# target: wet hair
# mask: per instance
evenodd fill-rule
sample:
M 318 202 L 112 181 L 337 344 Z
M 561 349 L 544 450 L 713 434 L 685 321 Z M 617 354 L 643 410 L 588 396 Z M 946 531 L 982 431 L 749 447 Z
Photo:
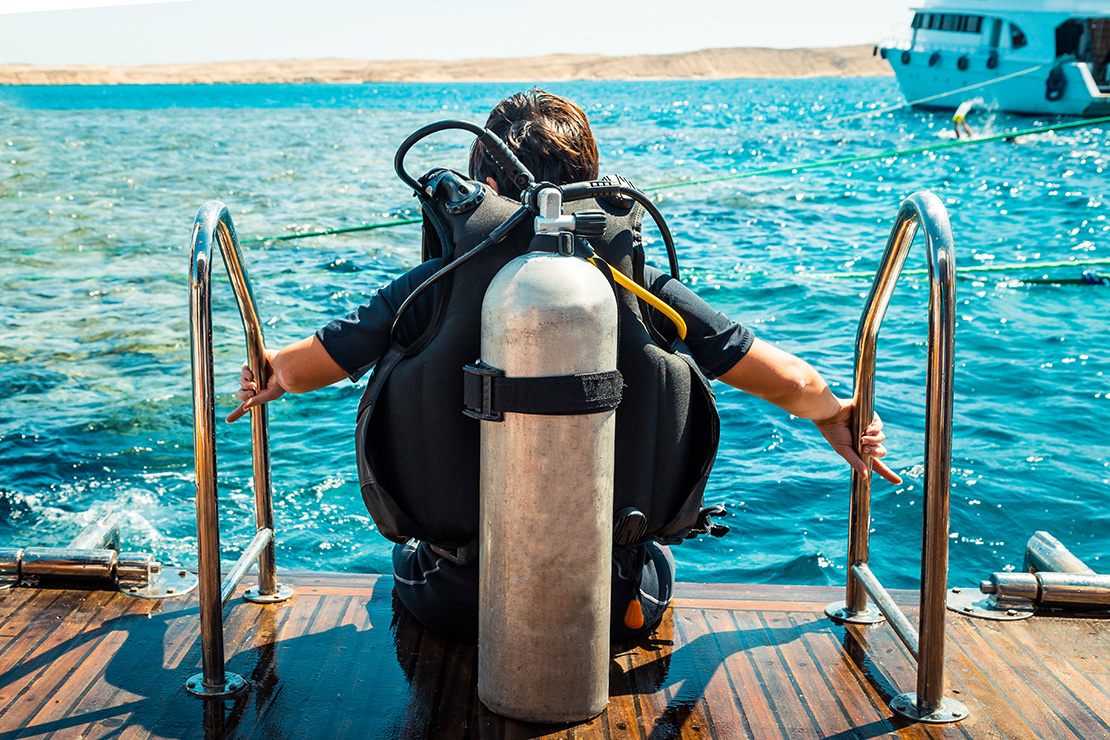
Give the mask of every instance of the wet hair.
M 585 113 L 579 106 L 567 99 L 536 88 L 515 94 L 501 101 L 492 109 L 485 126 L 502 139 L 539 181 L 546 181 L 559 185 L 598 178 L 598 149 Z M 476 141 L 470 152 L 469 172 L 471 179 L 483 181 L 488 177 L 494 178 L 500 194 L 512 198 L 518 198 L 521 190 L 508 179 L 488 154 L 481 141 Z

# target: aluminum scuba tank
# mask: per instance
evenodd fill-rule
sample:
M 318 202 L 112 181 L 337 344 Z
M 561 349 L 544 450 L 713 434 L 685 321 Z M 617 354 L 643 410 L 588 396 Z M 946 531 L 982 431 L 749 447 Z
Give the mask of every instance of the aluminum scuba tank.
M 539 406 L 521 405 L 540 413 L 492 412 L 481 426 L 478 695 L 496 713 L 525 721 L 551 723 L 582 721 L 603 712 L 608 699 L 610 596 L 616 403 L 619 399 L 620 377 L 616 370 L 618 318 L 612 287 L 599 270 L 582 259 L 557 252 L 534 251 L 510 261 L 489 284 L 482 307 L 481 361 L 491 376 L 503 372 L 503 378 L 483 378 L 485 402 L 490 401 L 492 381 L 579 376 L 615 379 L 616 401 L 592 410 L 563 413 L 552 410 L 554 386 L 541 386 Z M 561 193 L 553 188 L 541 191 L 537 239 L 570 247 L 572 228 L 575 216 L 561 217 Z M 493 389 L 493 399 L 509 394 Z

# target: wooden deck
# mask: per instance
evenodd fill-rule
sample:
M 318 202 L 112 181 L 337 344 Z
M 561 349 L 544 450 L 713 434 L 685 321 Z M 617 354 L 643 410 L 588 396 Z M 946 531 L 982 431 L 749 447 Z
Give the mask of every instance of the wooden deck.
M 424 631 L 394 603 L 388 577 L 331 574 L 281 574 L 298 592 L 292 602 L 266 607 L 235 600 L 225 612 L 227 668 L 250 680 L 250 690 L 233 701 L 201 700 L 185 692 L 184 679 L 200 670 L 196 596 L 164 602 L 139 601 L 112 592 L 22 588 L 0 593 L 0 738 L 464 738 L 529 739 L 800 738 L 1024 738 L 1089 740 L 1110 737 L 1110 619 L 1038 617 L 1023 622 L 996 623 L 949 615 L 948 693 L 966 704 L 972 715 L 960 724 L 941 726 L 912 724 L 893 718 L 886 705 L 893 694 L 915 690 L 915 664 L 888 627 L 839 627 L 823 617 L 824 604 L 844 597 L 841 589 L 681 584 L 674 607 L 651 639 L 613 652 L 609 709 L 595 720 L 572 728 L 531 725 L 500 719 L 476 700 L 476 648 L 449 643 Z

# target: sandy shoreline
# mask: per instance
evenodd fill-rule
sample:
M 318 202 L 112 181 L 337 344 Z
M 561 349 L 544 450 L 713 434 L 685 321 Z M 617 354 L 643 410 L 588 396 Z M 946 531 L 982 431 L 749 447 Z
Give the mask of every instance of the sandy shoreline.
M 615 57 L 596 55 L 558 55 L 512 59 L 473 59 L 453 61 L 367 61 L 335 59 L 254 61 L 219 63 L 140 66 L 55 66 L 0 64 L 0 85 L 212 84 L 217 83 L 263 84 L 286 83 L 449 82 L 551 82 L 575 80 L 644 80 L 890 76 L 890 65 L 872 53 L 872 45 L 813 49 L 774 49 L 752 48 L 712 49 L 676 54 Z

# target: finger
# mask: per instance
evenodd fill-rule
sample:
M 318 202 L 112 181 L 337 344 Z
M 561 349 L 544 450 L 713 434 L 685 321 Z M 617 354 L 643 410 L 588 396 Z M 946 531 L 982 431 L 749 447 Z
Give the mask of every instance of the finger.
M 239 379 L 239 384 L 242 389 L 257 391 L 258 387 L 256 382 L 252 379 L 246 376 L 241 375 Z
M 846 445 L 834 447 L 834 449 L 860 476 L 868 476 L 868 466 L 861 456 L 854 450 L 850 447 Z
M 902 484 L 902 478 L 889 468 L 886 464 L 879 460 L 873 460 L 873 470 L 884 479 L 896 485 Z
M 865 432 L 867 434 L 873 434 L 877 433 L 883 429 L 884 425 L 880 417 L 876 414 L 871 422 L 868 426 Z
M 242 389 L 238 391 L 233 395 L 241 402 L 245 402 L 253 398 L 257 395 L 254 391 L 247 389 Z
M 866 434 L 861 437 L 861 446 L 873 445 L 880 444 L 885 441 L 886 435 L 881 431 L 876 434 Z
M 883 445 L 879 444 L 875 445 L 865 445 L 860 448 L 862 453 L 875 458 L 880 458 L 886 455 L 888 451 Z
M 254 380 L 254 376 L 248 364 L 244 363 L 241 368 L 241 376 L 249 381 Z
M 230 423 L 236 421 L 247 413 L 251 407 L 250 400 L 246 400 L 226 417 L 226 422 Z

